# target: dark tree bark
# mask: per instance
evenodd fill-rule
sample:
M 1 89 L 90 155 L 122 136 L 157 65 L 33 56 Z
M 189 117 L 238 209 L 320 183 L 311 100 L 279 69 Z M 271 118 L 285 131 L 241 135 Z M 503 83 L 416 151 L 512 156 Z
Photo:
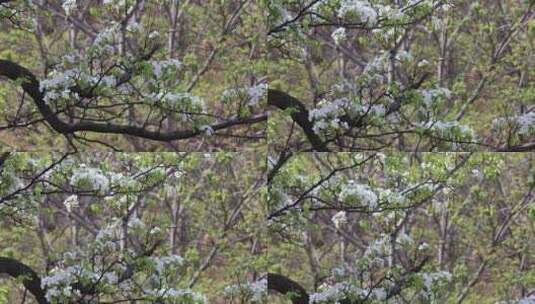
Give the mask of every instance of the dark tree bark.
M 45 290 L 41 288 L 41 279 L 33 269 L 15 259 L 6 257 L 0 257 L 0 274 L 6 274 L 16 279 L 20 278 L 25 288 L 35 297 L 36 301 L 40 304 L 49 304 L 45 297 Z
M 290 109 L 292 111 L 290 115 L 293 121 L 295 121 L 303 130 L 307 138 L 315 151 L 325 152 L 329 151 L 326 144 L 313 130 L 313 123 L 309 119 L 309 113 L 304 104 L 293 96 L 279 90 L 269 89 L 268 92 L 268 105 L 274 106 L 282 110 Z
M 273 273 L 268 273 L 268 290 L 275 291 L 283 295 L 291 294 L 291 299 L 293 304 L 309 304 L 309 296 L 305 289 L 298 283 L 282 275 Z

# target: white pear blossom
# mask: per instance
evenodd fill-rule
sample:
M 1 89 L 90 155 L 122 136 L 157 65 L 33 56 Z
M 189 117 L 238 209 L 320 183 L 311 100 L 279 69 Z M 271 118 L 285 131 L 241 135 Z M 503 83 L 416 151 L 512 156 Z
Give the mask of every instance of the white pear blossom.
M 245 294 L 249 296 L 252 303 L 264 303 L 265 299 L 267 296 L 267 281 L 266 277 L 261 279 L 253 282 L 249 282 L 242 284 L 231 285 L 224 288 L 224 293 L 228 296 L 237 296 L 241 294 Z
M 423 103 L 427 106 L 425 107 L 430 107 L 435 103 L 443 99 L 447 99 L 451 98 L 451 92 L 449 89 L 440 87 L 441 88 L 431 89 L 425 89 L 419 90 L 419 92 L 423 99 Z
M 169 68 L 173 68 L 176 70 L 178 70 L 182 68 L 182 64 L 179 60 L 175 59 L 170 59 L 168 60 L 151 60 L 150 63 L 152 66 L 153 73 L 156 78 L 159 79 L 162 75 L 165 70 Z
M 345 129 L 349 128 L 346 122 L 341 122 L 338 117 L 341 116 L 352 109 L 350 102 L 347 98 L 340 98 L 332 101 L 322 100 L 318 105 L 319 107 L 309 111 L 309 119 L 314 122 L 313 129 L 315 133 L 320 134 L 324 131 L 330 128 L 336 129 L 340 128 Z
M 69 16 L 71 15 L 73 10 L 77 9 L 77 5 L 76 0 L 65 0 L 62 5 L 63 8 L 67 16 Z
M 110 87 L 114 87 L 116 84 L 116 78 L 112 75 L 108 75 L 101 78 L 101 83 L 105 85 L 106 86 Z
M 369 26 L 373 26 L 377 24 L 378 15 L 377 11 L 374 9 L 368 1 L 352 0 L 343 0 L 337 14 L 341 17 L 348 17 L 351 15 L 355 15 L 359 17 L 360 21 L 365 23 Z
M 346 213 L 345 211 L 338 211 L 331 219 L 337 229 L 340 229 L 340 227 L 348 222 L 347 218 Z
M 332 32 L 331 36 L 336 45 L 338 45 L 342 42 L 347 38 L 346 31 L 347 30 L 343 27 L 339 27 L 341 28 L 338 28 Z
M 418 246 L 418 250 L 421 251 L 422 251 L 426 250 L 430 248 L 430 245 L 428 243 L 424 242 L 422 243 Z
M 98 191 L 101 193 L 107 192 L 109 187 L 109 182 L 108 178 L 104 175 L 100 169 L 87 167 L 85 165 L 81 165 L 80 167 L 74 170 L 69 183 L 73 186 L 78 186 L 89 187 L 91 190 Z
M 73 208 L 77 208 L 79 205 L 78 196 L 76 195 L 72 195 L 65 199 L 65 201 L 63 203 L 69 213 L 72 212 Z
M 318 303 L 337 303 L 342 300 L 348 297 L 359 299 L 360 298 L 364 298 L 368 295 L 368 291 L 345 282 L 340 282 L 330 286 L 326 285 L 320 286 L 320 291 L 316 293 L 310 294 L 309 304 Z
M 517 120 L 519 127 L 519 131 L 517 131 L 521 134 L 528 134 L 535 126 L 535 111 L 534 111 L 517 116 Z
M 535 295 L 531 295 L 531 296 L 517 300 L 512 300 L 496 302 L 496 304 L 535 304 Z
M 158 31 L 153 31 L 149 33 L 148 37 L 149 39 L 153 39 L 159 37 L 160 35 Z
M 441 272 L 427 273 L 423 273 L 421 274 L 423 281 L 424 285 L 428 291 L 429 290 L 430 290 L 433 285 L 434 284 L 438 281 L 444 280 L 449 281 L 452 277 L 451 273 L 444 271 L 439 271 Z
M 387 5 L 379 5 L 378 7 L 379 15 L 385 18 L 387 18 L 391 20 L 399 20 L 404 17 L 404 13 L 403 12 L 400 8 Z
M 258 104 L 260 100 L 266 96 L 266 92 L 269 86 L 265 83 L 261 83 L 263 84 L 258 84 L 250 87 L 247 89 L 248 97 L 249 95 L 249 100 L 248 104 L 252 106 L 254 106 Z
M 358 184 L 354 180 L 350 180 L 346 185 L 344 185 L 339 195 L 341 200 L 347 203 L 357 203 L 367 207 L 372 210 L 376 208 L 378 203 L 378 199 L 377 195 L 368 185 Z
M 535 111 L 531 111 L 520 115 L 515 115 L 507 117 L 503 117 L 497 118 L 493 120 L 493 126 L 513 125 L 517 127 L 519 134 L 528 134 L 535 130 Z
M 183 264 L 184 260 L 181 256 L 177 255 L 169 255 L 171 256 L 153 257 L 150 258 L 155 265 L 155 269 L 158 274 L 162 274 L 168 267 L 173 266 L 180 266 Z
M 423 67 L 428 65 L 430 63 L 425 59 L 420 60 L 417 64 L 417 67 Z
M 71 285 L 77 281 L 77 277 L 84 275 L 86 276 L 88 275 L 83 274 L 81 267 L 77 266 L 71 266 L 64 269 L 56 268 L 52 270 L 52 274 L 41 279 L 41 286 L 46 292 L 45 296 L 48 301 L 53 302 L 60 299 L 64 297 L 70 298 L 74 296 L 79 296 L 79 290 L 73 290 Z
M 442 137 L 447 138 L 453 138 L 453 139 L 470 141 L 475 139 L 476 135 L 474 131 L 471 127 L 461 124 L 457 121 L 443 121 L 439 120 L 437 121 L 429 121 L 423 124 L 419 125 L 433 132 Z
M 53 71 L 49 74 L 47 78 L 40 81 L 39 86 L 40 91 L 45 93 L 44 100 L 47 102 L 55 101 L 59 98 L 67 98 L 70 96 L 71 92 L 70 88 L 74 86 L 76 83 L 75 79 L 79 77 L 80 72 L 77 68 L 64 71 Z

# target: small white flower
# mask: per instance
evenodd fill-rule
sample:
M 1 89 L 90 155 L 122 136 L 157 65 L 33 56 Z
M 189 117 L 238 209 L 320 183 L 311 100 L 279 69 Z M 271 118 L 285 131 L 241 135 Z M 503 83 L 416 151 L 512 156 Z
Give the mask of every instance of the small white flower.
M 337 229 L 341 228 L 340 227 L 348 222 L 347 218 L 346 213 L 345 211 L 340 211 L 334 215 L 331 219 Z
M 79 205 L 78 196 L 76 195 L 72 195 L 68 197 L 63 203 L 69 213 L 72 212 L 72 209 L 78 207 Z
M 254 85 L 247 89 L 247 91 L 249 98 L 249 105 L 253 106 L 257 105 L 260 100 L 266 95 L 266 93 L 268 86 L 268 85 L 264 83 L 262 84 Z
M 114 76 L 113 75 L 110 75 L 102 77 L 101 82 L 103 84 L 106 86 L 110 87 L 114 87 L 116 84 L 116 80 Z
M 419 252 L 420 251 L 426 250 L 431 247 L 429 245 L 429 244 L 425 242 L 421 243 L 418 247 Z
M 424 60 L 419 61 L 417 65 L 417 67 L 423 67 L 428 65 L 429 63 L 426 59 L 422 59 Z
M 338 28 L 336 30 L 332 32 L 331 36 L 334 41 L 337 46 L 347 38 L 346 31 L 346 29 L 342 27 Z
M 358 203 L 362 205 L 367 207 L 372 210 L 376 209 L 378 204 L 378 199 L 377 195 L 368 185 L 358 184 L 354 181 L 350 180 L 342 189 L 339 195 L 341 200 L 348 203 Z
M 368 26 L 372 26 L 376 25 L 378 17 L 378 13 L 371 5 L 368 1 L 354 0 L 344 0 L 338 11 L 338 16 L 343 17 L 354 14 L 358 16 L 361 22 L 365 22 Z
M 535 112 L 530 112 L 517 116 L 517 120 L 519 127 L 519 134 L 528 134 L 533 127 L 535 127 Z
M 67 16 L 70 16 L 73 10 L 75 10 L 77 7 L 76 0 L 65 0 L 65 1 L 62 5 L 63 8 Z

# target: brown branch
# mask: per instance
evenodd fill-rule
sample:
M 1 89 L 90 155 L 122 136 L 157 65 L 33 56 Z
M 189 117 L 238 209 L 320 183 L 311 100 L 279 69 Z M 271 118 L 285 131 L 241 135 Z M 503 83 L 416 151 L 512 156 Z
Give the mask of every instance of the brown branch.
M 145 128 L 128 125 L 123 125 L 107 123 L 99 123 L 92 121 L 82 120 L 75 123 L 67 123 L 59 119 L 56 113 L 54 113 L 44 100 L 44 95 L 39 89 L 39 82 L 33 73 L 27 69 L 11 61 L 5 60 L 0 60 L 0 76 L 4 76 L 13 81 L 20 81 L 22 87 L 25 92 L 30 95 L 42 116 L 53 129 L 62 134 L 71 134 L 77 132 L 89 131 L 97 133 L 118 134 L 129 135 L 157 141 L 168 141 L 186 139 L 194 137 L 203 134 L 203 130 L 191 129 L 193 130 L 181 130 L 168 132 L 152 131 Z M 215 131 L 241 125 L 247 125 L 262 122 L 267 120 L 267 113 L 263 113 L 255 116 L 244 118 L 235 118 L 209 126 Z
M 289 295 L 293 304 L 309 304 L 309 296 L 306 290 L 298 283 L 292 280 L 287 277 L 280 274 L 268 273 L 268 290 L 274 291 L 279 293 L 283 295 Z
M 21 279 L 24 286 L 35 298 L 39 304 L 49 304 L 45 297 L 45 291 L 41 287 L 41 279 L 33 269 L 15 259 L 7 257 L 0 257 L 0 274 L 6 274 L 16 279 Z
M 322 152 L 327 152 L 329 151 L 326 144 L 313 130 L 313 123 L 309 119 L 309 113 L 303 103 L 296 98 L 282 91 L 274 89 L 268 89 L 268 105 L 274 106 L 282 110 L 290 109 L 292 113 L 290 113 L 292 120 L 296 122 L 303 130 L 307 138 L 313 147 L 314 150 Z
M 527 142 L 529 143 L 525 143 L 513 146 L 506 146 L 498 148 L 496 151 L 501 152 L 520 152 L 535 151 L 535 142 Z

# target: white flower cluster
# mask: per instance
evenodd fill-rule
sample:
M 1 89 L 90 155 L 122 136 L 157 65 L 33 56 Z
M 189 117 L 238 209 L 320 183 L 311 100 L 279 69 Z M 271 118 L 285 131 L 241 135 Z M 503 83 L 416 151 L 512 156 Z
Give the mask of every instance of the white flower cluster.
M 331 36 L 336 45 L 338 45 L 342 42 L 347 39 L 346 29 L 342 27 L 338 28 L 332 32 Z
M 423 102 L 426 107 L 429 108 L 433 105 L 442 100 L 451 98 L 451 91 L 446 88 L 438 88 L 434 89 L 423 89 L 419 91 L 422 97 Z
M 263 278 L 254 282 L 243 284 L 238 284 L 225 287 L 224 293 L 228 296 L 232 296 L 245 295 L 250 298 L 251 303 L 264 303 L 265 299 L 267 296 L 267 279 Z
M 403 19 L 404 15 L 403 11 L 399 8 L 386 5 L 379 5 L 378 7 L 378 11 L 379 15 L 390 20 L 398 20 Z
M 348 222 L 347 218 L 346 213 L 345 211 L 338 211 L 331 219 L 337 229 L 341 228 L 340 227 Z
M 189 289 L 164 288 L 157 289 L 147 290 L 145 294 L 156 297 L 160 300 L 175 301 L 183 301 L 187 303 L 191 303 L 202 304 L 207 303 L 207 300 L 205 296 Z
M 392 204 L 400 205 L 406 201 L 406 197 L 401 193 L 390 189 L 378 189 L 379 196 L 379 200 L 382 201 Z
M 172 71 L 174 72 L 179 70 L 182 68 L 182 64 L 179 60 L 175 59 L 171 59 L 167 60 L 152 60 L 148 63 L 150 63 L 152 67 L 153 76 L 154 75 L 156 79 L 160 79 L 164 72 L 168 71 Z
M 370 27 L 376 26 L 381 19 L 385 19 L 397 21 L 405 17 L 404 9 L 395 6 L 379 4 L 374 2 L 373 4 L 365 0 L 343 0 L 337 12 L 339 17 L 351 18 L 352 17 L 357 17 L 360 22 Z M 405 7 L 405 11 L 409 6 L 411 10 L 416 6 L 430 5 L 428 0 L 415 2 L 411 0 Z
M 494 119 L 493 124 L 495 126 L 501 126 L 507 124 L 517 126 L 519 134 L 529 134 L 535 130 L 535 111 L 531 111 L 520 115 L 516 115 L 508 117 L 503 117 Z
M 197 112 L 201 111 L 205 108 L 205 104 L 203 99 L 188 92 L 169 93 L 159 92 L 161 93 L 152 94 L 148 95 L 149 99 L 157 103 L 163 103 L 168 107 L 172 109 L 180 111 Z
M 371 289 L 367 288 L 360 288 L 346 282 L 340 282 L 333 285 L 325 285 L 320 286 L 320 292 L 311 294 L 309 301 L 310 304 L 317 303 L 337 303 L 345 299 L 364 299 L 380 301 L 384 301 L 387 296 L 386 290 L 381 287 Z
M 385 75 L 387 71 L 388 65 L 388 56 L 389 56 L 387 52 L 381 52 L 381 53 L 368 62 L 363 72 L 363 77 L 369 82 L 375 81 L 381 83 L 385 82 Z
M 92 45 L 90 49 L 91 52 L 95 52 L 95 55 L 100 55 L 102 56 L 107 55 L 111 55 L 115 54 L 118 48 L 114 47 L 118 45 L 119 38 L 120 26 L 117 22 L 110 22 L 108 27 L 102 29 L 93 41 Z
M 517 120 L 519 127 L 519 133 L 522 134 L 526 134 L 531 132 L 535 126 L 535 112 L 530 112 L 517 116 Z
M 63 203 L 69 213 L 72 212 L 72 209 L 78 207 L 79 205 L 78 196 L 76 195 L 72 195 L 65 199 L 65 201 Z
M 70 88 L 76 84 L 75 79 L 79 77 L 80 73 L 79 69 L 70 69 L 65 71 L 54 71 L 50 73 L 46 79 L 40 81 L 39 87 L 40 91 L 44 93 L 44 101 L 49 102 L 54 101 L 60 98 L 68 98 L 71 96 L 71 92 Z
M 102 251 L 114 251 L 118 249 L 119 241 L 120 237 L 120 221 L 115 221 L 99 231 L 95 239 L 95 247 Z
M 51 71 L 48 77 L 40 81 L 39 86 L 40 91 L 44 93 L 43 99 L 47 102 L 56 102 L 62 100 L 79 99 L 79 94 L 71 92 L 71 88 L 78 84 L 82 87 L 91 87 L 98 86 L 115 87 L 117 81 L 114 75 L 91 75 L 82 71 L 76 67 L 71 69 L 67 69 L 63 71 L 57 70 Z M 75 58 L 70 55 L 66 55 L 66 60 L 75 60 Z
M 421 296 L 428 299 L 432 299 L 435 292 L 434 287 L 438 284 L 451 281 L 452 277 L 451 273 L 444 271 L 428 273 L 421 273 L 420 275 L 423 280 L 424 289 L 420 293 Z
M 63 8 L 67 16 L 69 16 L 71 15 L 73 10 L 77 9 L 77 7 L 76 0 L 65 0 L 62 5 Z
M 404 232 L 400 232 L 397 236 L 396 241 L 398 244 L 405 245 L 410 245 L 413 243 L 413 239 L 407 234 Z
M 109 177 L 110 183 L 115 187 L 122 187 L 126 188 L 135 189 L 139 186 L 139 182 L 131 176 L 129 175 L 124 175 L 123 173 L 119 172 L 110 172 Z
M 136 229 L 145 229 L 146 227 L 145 223 L 139 218 L 138 217 L 134 215 L 135 216 L 130 217 L 127 224 L 129 228 Z
M 256 106 L 264 98 L 265 98 L 268 87 L 268 83 L 261 83 L 246 87 L 234 87 L 226 89 L 222 94 L 222 98 L 225 102 L 234 100 L 235 99 L 247 98 L 247 104 L 251 106 Z
M 248 104 L 252 106 L 254 106 L 258 104 L 260 100 L 266 96 L 267 88 L 268 90 L 268 86 L 265 82 L 260 84 L 254 85 L 248 88 L 247 91 L 249 97 L 249 101 Z
M 459 140 L 470 141 L 475 139 L 476 137 L 474 130 L 468 126 L 460 124 L 458 121 L 443 121 L 440 120 L 436 121 L 429 121 L 422 125 L 425 128 L 431 131 L 441 137 L 455 140 Z
M 80 167 L 74 170 L 70 180 L 70 185 L 78 187 L 88 187 L 90 190 L 97 191 L 100 193 L 107 193 L 109 186 L 109 182 L 108 178 L 104 175 L 100 169 L 87 167 L 83 163 Z
M 361 289 L 346 283 L 337 283 L 331 286 L 323 285 L 320 292 L 311 294 L 309 300 L 309 304 L 318 303 L 337 303 L 341 300 L 347 297 L 351 294 L 355 294 L 359 296 L 363 295 L 363 290 Z
M 533 296 L 529 296 L 529 297 L 516 300 L 512 300 L 496 302 L 496 304 L 535 304 L 535 295 L 531 295 Z
M 443 280 L 450 281 L 452 277 L 451 273 L 444 271 L 439 271 L 441 272 L 427 273 L 422 273 L 421 275 L 423 280 L 424 286 L 427 290 L 430 290 L 433 285 L 434 284 L 439 281 Z
M 365 256 L 369 258 L 384 257 L 389 256 L 391 252 L 391 248 L 390 244 L 391 242 L 391 238 L 388 234 L 383 234 L 382 233 L 381 238 L 377 239 L 370 243 L 365 252 Z
M 378 13 L 371 5 L 368 1 L 354 0 L 344 0 L 341 4 L 337 14 L 341 17 L 348 17 L 354 15 L 358 17 L 360 21 L 368 25 L 368 26 L 372 26 L 377 25 Z
M 424 67 L 428 65 L 429 63 L 430 62 L 425 59 L 420 60 L 417 64 L 417 67 Z
M 184 260 L 181 256 L 175 255 L 171 255 L 169 256 L 151 257 L 150 259 L 153 264 L 154 264 L 154 268 L 157 273 L 157 274 L 161 274 L 165 272 L 170 267 L 175 267 L 182 266 L 184 261 Z
M 347 109 L 351 107 L 350 101 L 346 98 L 340 98 L 332 101 L 322 100 L 318 105 L 319 107 L 309 111 L 309 119 L 314 122 L 313 131 L 317 134 L 321 134 L 325 132 L 330 129 L 338 130 L 339 129 L 347 129 L 349 125 L 345 122 L 342 122 L 339 117 L 343 115 L 347 112 Z
M 373 210 L 377 208 L 378 202 L 378 197 L 376 193 L 367 185 L 357 183 L 353 180 L 349 180 L 347 184 L 344 185 L 340 192 L 339 197 L 343 202 L 352 204 L 357 203 L 368 208 L 368 209 Z
M 91 274 L 86 272 L 79 266 L 71 266 L 64 269 L 56 268 L 52 270 L 52 275 L 41 278 L 41 288 L 46 290 L 45 298 L 51 302 L 57 301 L 59 303 L 66 299 L 72 299 L 72 297 L 79 296 L 79 290 L 72 290 L 72 284 L 76 282 L 78 277 L 93 278 L 98 278 L 97 274 Z
M 130 32 L 137 32 L 141 30 L 142 28 L 142 27 L 139 23 L 134 21 L 130 21 L 126 27 L 126 30 Z

